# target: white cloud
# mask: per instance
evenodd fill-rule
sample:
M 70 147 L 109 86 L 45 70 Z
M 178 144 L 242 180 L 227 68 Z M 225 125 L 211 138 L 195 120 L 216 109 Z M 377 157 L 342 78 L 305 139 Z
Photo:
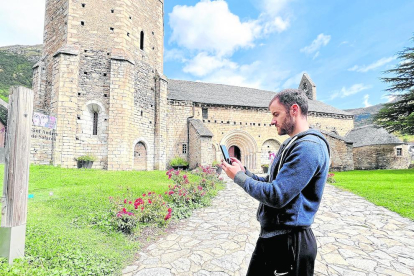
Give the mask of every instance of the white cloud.
M 193 59 L 189 61 L 183 69 L 184 72 L 189 73 L 196 76 L 204 76 L 220 68 L 228 68 L 234 70 L 239 67 L 236 63 L 224 58 L 209 55 L 205 52 L 201 52 Z
M 364 73 L 382 66 L 390 62 L 391 62 L 397 58 L 396 56 L 391 56 L 393 57 L 388 57 L 382 58 L 367 66 L 360 66 L 356 65 L 351 68 L 348 69 L 348 71 L 364 72 L 362 73 Z
M 387 101 L 387 103 L 395 101 L 398 96 L 393 95 L 383 94 L 381 97 L 381 99 L 386 99 Z
M 164 51 L 164 62 L 177 60 L 183 62 L 186 60 L 184 54 L 185 53 L 181 50 L 176 48 L 174 48 L 170 50 L 166 49 Z
M 280 16 L 275 14 L 276 10 L 279 11 L 289 1 L 283 0 L 283 5 L 276 4 L 277 9 L 265 9 L 275 1 L 263 0 L 263 11 L 256 20 L 241 21 L 239 17 L 230 11 L 227 3 L 222 0 L 202 0 L 193 6 L 179 5 L 175 6 L 169 16 L 169 24 L 172 29 L 172 33 L 169 43 L 174 42 L 183 47 L 189 50 L 202 51 L 214 54 L 220 56 L 231 56 L 237 49 L 244 48 L 250 48 L 255 46 L 255 40 L 275 32 L 282 32 L 286 30 L 290 24 L 288 19 L 284 19 Z
M 326 46 L 329 42 L 331 38 L 331 36 L 329 35 L 325 35 L 323 33 L 319 34 L 315 40 L 313 40 L 311 44 L 299 50 L 302 52 L 309 54 L 317 52 L 321 47 Z
M 20 0 L 16 1 L 2 1 L 0 12 L 0 46 L 5 46 L 18 44 L 25 45 L 41 44 L 43 41 L 44 14 L 45 10 L 45 0 Z
M 263 28 L 263 33 L 264 35 L 275 32 L 279 32 L 279 33 L 284 31 L 289 27 L 289 23 L 290 24 L 288 20 L 283 20 L 282 17 L 278 16 L 272 20 L 270 20 L 264 19 Z M 264 18 L 266 17 L 261 17 Z
M 319 56 L 320 52 L 318 52 L 320 51 L 316 52 L 312 59 L 314 60 L 315 59 Z
M 197 3 L 195 6 L 183 6 L 177 5 L 169 15 L 169 23 L 173 31 L 170 42 L 175 42 L 179 45 L 191 50 L 206 51 L 220 55 L 227 55 L 231 54 L 238 48 L 248 48 L 254 46 L 254 41 L 260 34 L 261 28 L 256 21 L 241 22 L 238 16 L 230 12 L 226 1 L 214 1 L 206 0 Z
M 289 2 L 293 2 L 290 0 L 262 0 L 260 4 L 262 8 L 263 11 L 271 15 L 276 15 L 281 13 L 287 6 Z
M 339 91 L 334 92 L 331 96 L 329 100 L 332 100 L 339 97 L 342 98 L 344 98 L 355 94 L 360 92 L 371 88 L 373 86 L 369 85 L 365 85 L 361 83 L 362 84 L 355 84 L 348 88 L 344 87 Z
M 369 107 L 373 105 L 368 102 L 369 98 L 369 95 L 367 94 L 365 95 L 364 96 L 364 107 Z
M 266 78 L 257 73 L 260 66 L 260 62 L 254 62 L 250 64 L 234 67 L 236 66 L 224 66 L 217 70 L 216 70 L 206 77 L 200 80 L 201 81 L 231 85 L 239 86 L 244 87 L 258 88 L 262 88 L 262 80 Z

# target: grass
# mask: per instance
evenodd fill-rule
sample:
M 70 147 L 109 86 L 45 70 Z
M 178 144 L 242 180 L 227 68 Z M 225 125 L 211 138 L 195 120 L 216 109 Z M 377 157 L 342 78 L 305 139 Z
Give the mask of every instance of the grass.
M 28 200 L 28 210 L 25 261 L 13 266 L 15 271 L 8 271 L 6 275 L 84 275 L 78 271 L 87 271 L 94 275 L 104 275 L 119 274 L 122 268 L 131 262 L 139 246 L 138 242 L 132 238 L 112 229 L 108 222 L 109 196 L 118 197 L 123 197 L 128 193 L 137 197 L 149 191 L 163 194 L 171 183 L 164 171 L 152 171 L 148 172 L 126 171 L 116 172 L 112 171 L 68 169 L 39 165 L 30 167 L 29 194 L 34 196 Z M 4 262 L 0 264 L 0 276 L 8 270 Z M 3 180 L 4 165 L 0 165 L 0 180 Z M 195 180 L 197 176 L 189 175 L 190 181 Z
M 337 182 L 332 184 L 333 185 L 354 193 L 363 197 L 377 205 L 385 207 L 399 214 L 404 217 L 414 220 L 414 169 L 408 170 L 386 170 L 364 171 L 356 171 L 336 172 L 334 177 Z

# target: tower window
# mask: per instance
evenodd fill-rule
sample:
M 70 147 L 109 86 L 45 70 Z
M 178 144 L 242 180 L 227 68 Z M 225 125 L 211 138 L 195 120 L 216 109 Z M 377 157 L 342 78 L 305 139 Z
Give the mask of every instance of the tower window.
M 82 7 L 85 7 L 87 5 L 83 3 L 82 2 Z
M 187 144 L 182 144 L 182 153 L 185 154 L 187 153 Z
M 140 49 L 143 50 L 144 50 L 144 33 L 145 32 L 141 31 L 140 36 Z
M 128 38 L 130 35 L 130 33 L 127 33 Z
M 114 9 L 111 9 L 111 13 L 114 13 Z
M 208 119 L 208 108 L 202 108 L 202 118 L 204 119 Z
M 81 25 L 84 26 L 84 21 L 81 21 Z
M 112 27 L 110 27 L 110 31 L 112 31 L 113 33 L 114 29 L 113 27 Z
M 402 156 L 402 148 L 397 148 L 397 153 L 396 151 L 397 156 Z
M 93 114 L 93 135 L 97 135 L 98 123 L 98 114 L 99 113 L 95 112 Z

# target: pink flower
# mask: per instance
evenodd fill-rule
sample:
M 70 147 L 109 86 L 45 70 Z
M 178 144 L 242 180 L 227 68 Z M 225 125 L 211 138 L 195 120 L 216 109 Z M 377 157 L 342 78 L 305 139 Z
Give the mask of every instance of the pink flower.
M 200 190 L 204 189 L 200 186 L 198 186 L 198 190 L 202 191 Z
M 129 201 L 129 204 L 132 204 L 132 201 Z
M 148 199 L 148 203 L 151 204 L 152 204 L 152 203 L 151 199 Z
M 124 203 L 126 204 L 127 203 L 127 199 L 124 199 Z
M 171 174 L 167 175 L 169 176 L 168 179 L 171 179 Z
M 145 197 L 147 195 L 145 193 L 141 196 Z
M 186 179 L 187 177 L 187 175 L 183 175 L 183 178 Z
M 177 175 L 177 177 L 180 173 L 181 172 L 177 170 L 176 172 L 175 170 L 175 175 Z
M 172 208 L 169 208 L 168 211 L 168 213 L 171 213 L 172 212 Z
M 122 212 L 123 210 L 123 213 L 127 213 L 126 208 L 123 208 Z
M 169 191 L 168 195 L 169 194 L 170 195 L 174 194 L 174 191 Z

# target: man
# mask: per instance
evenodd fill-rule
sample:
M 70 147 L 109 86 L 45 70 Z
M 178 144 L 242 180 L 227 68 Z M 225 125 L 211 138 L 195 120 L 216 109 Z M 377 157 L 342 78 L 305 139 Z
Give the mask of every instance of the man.
M 281 146 L 270 169 L 269 175 L 265 177 L 259 177 L 246 170 L 242 163 L 235 158 L 231 158 L 232 164 L 223 161 L 222 166 L 227 175 L 251 196 L 260 202 L 257 214 L 257 218 L 261 226 L 260 236 L 252 256 L 247 274 L 248 276 L 287 275 L 304 276 L 313 275 L 317 248 L 316 240 L 310 227 L 314 220 L 314 216 L 319 207 L 329 168 L 329 147 L 327 142 L 320 132 L 309 128 L 307 120 L 308 102 L 306 95 L 300 90 L 294 89 L 287 89 L 278 93 L 269 104 L 269 109 L 273 117 L 271 124 L 276 126 L 278 134 L 291 136 Z

